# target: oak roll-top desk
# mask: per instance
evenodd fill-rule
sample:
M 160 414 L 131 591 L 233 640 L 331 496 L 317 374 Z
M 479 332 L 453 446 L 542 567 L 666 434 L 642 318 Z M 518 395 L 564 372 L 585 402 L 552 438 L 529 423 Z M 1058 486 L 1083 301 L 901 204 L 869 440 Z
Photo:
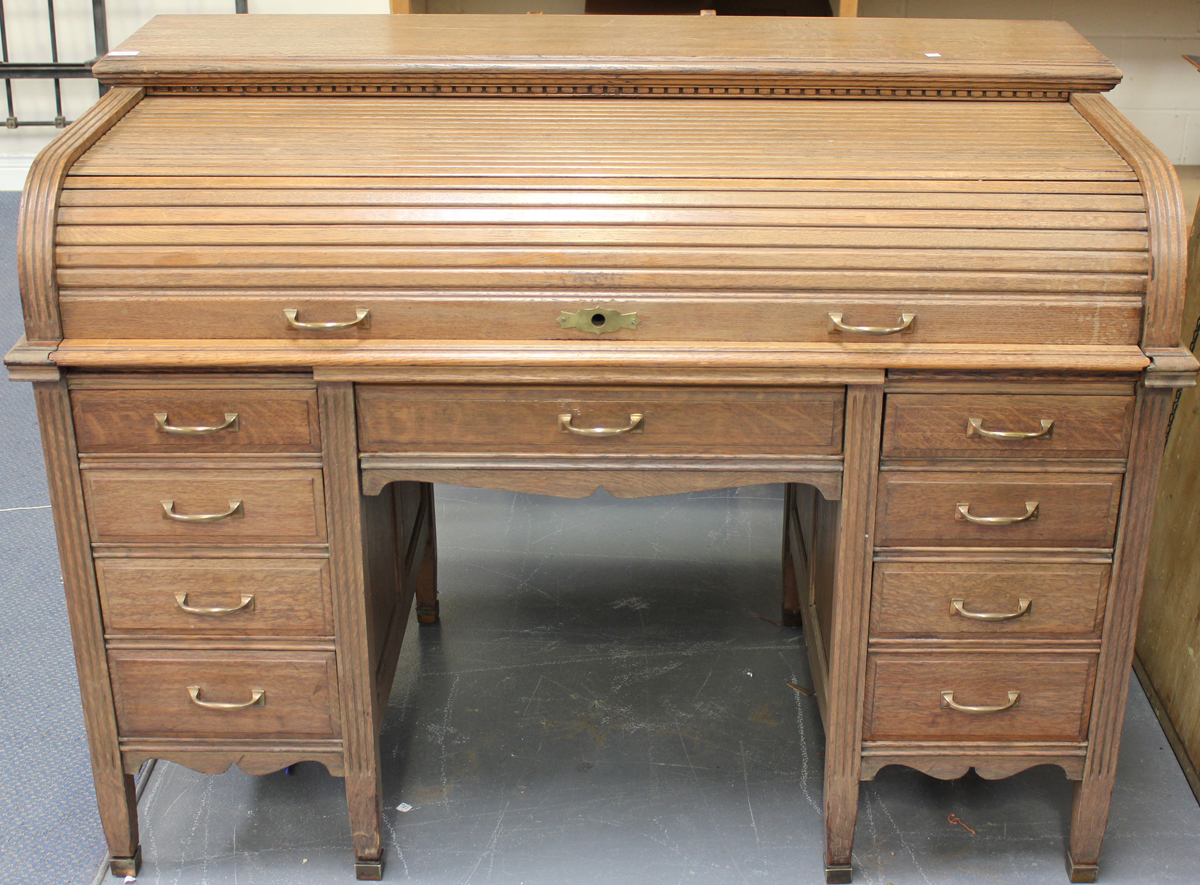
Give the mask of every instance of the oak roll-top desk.
M 437 618 L 432 482 L 582 497 L 602 486 L 620 497 L 785 482 L 784 610 L 802 620 L 827 737 L 824 791 L 827 881 L 849 882 L 859 782 L 896 763 L 949 779 L 973 768 L 989 779 L 1052 762 L 1076 782 L 1067 865 L 1073 882 L 1093 880 L 1108 813 L 1153 501 L 1172 388 L 1192 383 L 1196 362 L 1178 340 L 1185 255 L 1182 203 L 1170 164 L 1100 96 L 1120 73 L 1065 24 L 894 20 L 509 16 L 159 17 L 94 67 L 110 91 L 37 158 L 23 198 L 18 257 L 27 335 L 7 357 L 12 377 L 34 381 L 99 803 L 116 874 L 134 872 L 140 856 L 131 776 L 150 757 L 218 773 L 233 763 L 254 774 L 313 759 L 345 779 L 359 877 L 381 875 L 379 727 L 410 605 L 424 622 Z

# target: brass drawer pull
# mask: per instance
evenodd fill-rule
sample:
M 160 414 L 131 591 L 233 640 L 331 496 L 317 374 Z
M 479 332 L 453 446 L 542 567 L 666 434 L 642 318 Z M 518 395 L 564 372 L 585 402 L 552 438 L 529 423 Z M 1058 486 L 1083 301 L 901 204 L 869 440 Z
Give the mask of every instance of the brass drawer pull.
M 237 412 L 225 412 L 225 420 L 222 424 L 209 426 L 178 426 L 169 424 L 168 412 L 156 412 L 154 415 L 157 431 L 177 435 L 204 435 L 211 434 L 226 430 L 236 432 L 240 430 L 239 416 Z
M 204 615 L 223 615 L 243 611 L 254 611 L 254 594 L 241 594 L 241 603 L 231 607 L 196 607 L 188 604 L 186 591 L 173 594 L 177 608 L 189 614 Z
M 262 689 L 252 689 L 250 701 L 244 702 L 219 702 L 205 701 L 200 698 L 200 686 L 188 686 L 189 696 L 192 702 L 205 709 L 230 711 L 244 709 L 254 706 L 266 706 L 266 692 Z
M 290 327 L 296 329 L 306 331 L 335 331 L 344 330 L 355 326 L 365 329 L 370 327 L 370 309 L 356 309 L 356 320 L 341 322 L 303 322 L 298 319 L 298 308 L 284 308 L 283 313 Z
M 916 313 L 901 313 L 901 325 L 892 327 L 880 326 L 852 326 L 842 323 L 843 312 L 829 312 L 827 315 L 830 321 L 831 327 L 830 331 L 835 330 L 850 333 L 870 335 L 888 335 L 912 331 L 916 317 Z
M 558 415 L 559 432 L 567 432 L 577 435 L 589 437 L 612 437 L 630 433 L 641 432 L 644 426 L 644 415 L 640 413 L 630 413 L 629 422 L 625 427 L 611 428 L 602 427 L 582 428 L 574 426 L 572 422 L 574 416 L 570 413 L 563 413 Z
M 1019 597 L 1016 611 L 995 613 L 991 612 L 971 612 L 964 609 L 965 599 L 957 598 L 951 600 L 951 614 L 957 614 L 966 618 L 985 621 L 1000 621 L 1014 619 L 1027 613 L 1032 602 L 1031 598 Z
M 994 706 L 976 706 L 959 704 L 954 701 L 954 692 L 950 690 L 945 690 L 940 692 L 943 707 L 947 707 L 955 711 L 973 714 L 988 714 L 1001 712 L 1016 706 L 1020 697 L 1020 692 L 1013 690 L 1007 692 L 1007 703 Z
M 1055 422 L 1051 419 L 1040 419 L 1041 430 L 1028 432 L 1014 431 L 1005 431 L 987 430 L 982 427 L 982 418 L 968 418 L 968 426 L 966 432 L 967 437 L 978 436 L 999 440 L 1028 440 L 1049 437 Z
M 957 503 L 956 508 L 957 514 L 955 519 L 964 519 L 976 524 L 1000 526 L 1016 524 L 1035 519 L 1038 513 L 1039 503 L 1035 501 L 1025 501 L 1026 511 L 1022 516 L 1002 516 L 984 517 L 971 515 L 969 511 L 970 503 Z
M 244 514 L 242 500 L 230 501 L 230 509 L 223 513 L 211 514 L 200 514 L 188 515 L 176 513 L 174 508 L 175 504 L 173 500 L 162 500 L 162 505 L 164 518 L 181 522 L 198 523 L 210 523 L 219 521 Z

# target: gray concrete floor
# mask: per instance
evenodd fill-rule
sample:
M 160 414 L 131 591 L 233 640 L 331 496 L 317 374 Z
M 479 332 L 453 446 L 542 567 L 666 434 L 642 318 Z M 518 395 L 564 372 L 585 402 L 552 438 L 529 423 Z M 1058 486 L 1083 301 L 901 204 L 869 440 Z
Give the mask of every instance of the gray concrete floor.
M 778 617 L 781 490 L 776 486 L 624 502 L 603 495 L 572 501 L 438 487 L 442 625 L 409 630 L 383 736 L 387 882 L 429 883 L 822 883 L 822 734 L 815 703 L 787 685 L 810 685 L 801 633 L 769 623 Z M 142 800 L 144 885 L 352 882 L 351 854 L 342 783 L 316 764 L 301 764 L 293 774 L 206 776 L 161 763 Z M 945 783 L 906 769 L 889 768 L 862 790 L 855 859 L 856 883 L 1066 883 L 1063 853 L 1069 818 L 1070 785 L 1058 768 L 1042 767 L 996 783 L 969 776 Z M 1136 681 L 1131 694 L 1114 805 L 1102 862 L 1102 883 L 1200 883 L 1200 811 Z

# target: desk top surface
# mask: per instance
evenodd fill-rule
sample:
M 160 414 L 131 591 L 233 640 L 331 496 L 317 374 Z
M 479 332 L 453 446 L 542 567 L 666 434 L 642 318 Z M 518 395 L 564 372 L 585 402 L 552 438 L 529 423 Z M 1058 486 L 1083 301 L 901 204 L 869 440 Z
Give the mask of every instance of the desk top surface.
M 366 78 L 457 74 L 478 82 L 521 82 L 533 77 L 616 78 L 629 85 L 643 82 L 702 83 L 748 78 L 761 82 L 957 87 L 1108 89 L 1120 79 L 1120 71 L 1067 24 L 1059 22 L 771 17 L 435 15 L 333 16 L 158 16 L 95 66 L 95 75 L 106 83 L 300 82 L 312 77 Z

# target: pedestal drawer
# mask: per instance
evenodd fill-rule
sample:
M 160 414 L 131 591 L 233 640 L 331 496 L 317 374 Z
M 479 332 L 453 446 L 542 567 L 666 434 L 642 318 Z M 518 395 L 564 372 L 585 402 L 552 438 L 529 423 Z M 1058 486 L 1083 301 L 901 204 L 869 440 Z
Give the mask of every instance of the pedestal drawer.
M 71 398 L 78 448 L 81 453 L 123 452 L 312 452 L 320 449 L 315 390 L 278 388 L 261 390 L 166 388 L 142 390 L 73 389 Z
M 864 733 L 865 740 L 1082 740 L 1086 737 L 1095 671 L 1096 656 L 1087 654 L 935 654 L 875 653 L 868 655 Z
M 107 634 L 148 634 L 266 636 L 327 636 L 333 634 L 328 561 L 323 559 L 207 559 L 185 560 L 97 558 L 95 565 Z
M 1132 425 L 1134 396 L 1042 395 L 891 394 L 887 398 L 882 451 L 883 458 L 931 459 L 936 458 L 1123 458 L 1127 453 Z
M 362 452 L 458 452 L 678 454 L 802 454 L 835 455 L 841 452 L 844 391 L 840 388 L 740 390 L 617 388 L 610 391 L 543 388 L 424 388 L 358 385 L 359 447 Z
M 877 546 L 1001 546 L 1105 548 L 1112 547 L 1123 478 L 1122 474 L 1048 474 L 964 473 L 913 471 L 899 472 L 881 472 L 876 527 Z
M 339 737 L 338 691 L 333 651 L 231 651 L 110 649 L 109 662 L 121 737 Z
M 93 542 L 125 543 L 156 542 L 199 544 L 241 543 L 323 543 L 326 537 L 322 477 L 319 469 L 223 469 L 165 470 L 90 467 L 82 471 L 90 531 Z
M 871 637 L 878 638 L 929 637 L 995 637 L 1098 638 L 1101 631 L 1111 566 L 1103 563 L 1023 563 L 879 562 L 874 567 L 871 613 Z

